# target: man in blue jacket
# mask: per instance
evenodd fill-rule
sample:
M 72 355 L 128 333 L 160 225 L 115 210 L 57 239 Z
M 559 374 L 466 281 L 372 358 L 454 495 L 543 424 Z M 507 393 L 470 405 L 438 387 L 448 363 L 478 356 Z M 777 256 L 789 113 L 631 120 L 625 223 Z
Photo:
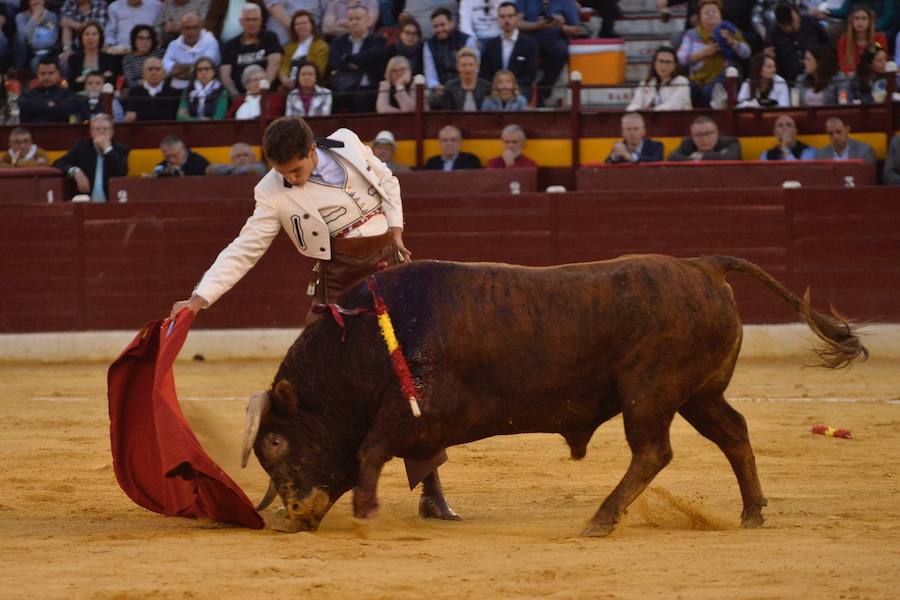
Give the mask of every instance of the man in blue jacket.
M 658 162 L 663 160 L 664 147 L 662 143 L 646 138 L 646 129 L 643 117 L 638 113 L 626 113 L 621 120 L 621 125 L 623 140 L 615 143 L 605 162 L 612 164 L 625 163 Z

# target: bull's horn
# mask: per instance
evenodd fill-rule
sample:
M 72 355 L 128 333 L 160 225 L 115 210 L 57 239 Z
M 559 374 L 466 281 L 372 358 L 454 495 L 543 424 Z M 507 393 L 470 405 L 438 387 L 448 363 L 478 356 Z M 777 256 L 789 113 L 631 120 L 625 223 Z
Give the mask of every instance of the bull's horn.
M 273 482 L 270 477 L 268 488 L 265 495 L 258 504 L 255 509 L 258 512 L 265 510 L 272 502 L 275 498 L 277 493 Z
M 250 453 L 253 449 L 260 425 L 261 418 L 269 409 L 270 398 L 267 392 L 259 392 L 252 395 L 249 401 L 246 413 L 241 460 L 241 464 L 242 468 L 246 467 Z

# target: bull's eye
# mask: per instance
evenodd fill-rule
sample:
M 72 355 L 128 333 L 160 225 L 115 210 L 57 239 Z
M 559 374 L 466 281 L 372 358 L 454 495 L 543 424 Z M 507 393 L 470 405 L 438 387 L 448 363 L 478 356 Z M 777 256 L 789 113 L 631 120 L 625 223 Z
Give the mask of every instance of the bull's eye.
M 270 456 L 276 458 L 282 456 L 287 452 L 288 446 L 287 440 L 283 435 L 275 433 L 267 433 L 264 439 L 263 448 L 265 453 Z

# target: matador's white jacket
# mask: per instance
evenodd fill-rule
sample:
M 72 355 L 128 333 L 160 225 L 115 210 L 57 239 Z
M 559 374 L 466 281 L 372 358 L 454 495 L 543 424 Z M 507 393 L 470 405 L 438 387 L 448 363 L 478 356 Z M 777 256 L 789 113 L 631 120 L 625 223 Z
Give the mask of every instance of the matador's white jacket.
M 331 259 L 331 249 L 329 228 L 319 211 L 310 191 L 310 185 L 288 187 L 279 173 L 272 168 L 253 189 L 256 203 L 254 212 L 246 222 L 239 234 L 220 254 L 195 288 L 194 293 L 202 297 L 211 305 L 239 281 L 267 250 L 280 230 L 284 227 L 299 253 L 317 259 Z M 371 187 L 357 192 L 370 197 L 374 191 L 380 199 L 388 227 L 403 227 L 403 217 L 399 182 L 383 162 L 374 156 L 370 148 L 361 142 L 357 135 L 348 129 L 338 129 L 328 139 L 343 142 L 343 147 L 330 149 L 342 166 L 354 168 Z

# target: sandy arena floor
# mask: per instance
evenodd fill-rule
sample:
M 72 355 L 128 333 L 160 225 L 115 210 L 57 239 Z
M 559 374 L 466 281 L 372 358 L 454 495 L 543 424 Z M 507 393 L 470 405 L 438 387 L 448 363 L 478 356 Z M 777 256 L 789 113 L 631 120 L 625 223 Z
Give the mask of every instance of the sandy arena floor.
M 165 518 L 135 506 L 117 487 L 110 460 L 104 364 L 0 364 L 4 392 L 0 402 L 0 598 L 274 597 L 279 598 L 525 598 L 897 598 L 900 573 L 900 375 L 897 363 L 873 360 L 844 373 L 802 368 L 799 361 L 745 361 L 740 364 L 728 396 L 748 421 L 764 490 L 769 498 L 764 529 L 740 530 L 740 496 L 726 457 L 678 417 L 673 428 L 674 459 L 632 507 L 617 532 L 605 539 L 584 539 L 576 535 L 623 474 L 629 459 L 620 417 L 597 430 L 584 461 L 572 462 L 560 436 L 532 435 L 492 439 L 452 449 L 441 475 L 453 506 L 465 517 L 464 523 L 425 522 L 416 517 L 417 495 L 406 490 L 401 461 L 390 462 L 381 481 L 381 516 L 365 526 L 350 518 L 349 496 L 334 507 L 318 532 L 294 534 L 203 526 L 192 520 Z M 245 396 L 269 383 L 277 365 L 273 362 L 204 362 L 179 365 L 175 371 L 184 410 L 211 456 L 256 500 L 264 491 L 266 479 L 257 462 L 242 472 L 237 466 Z M 850 429 L 854 440 L 828 438 L 808 433 L 817 422 Z

